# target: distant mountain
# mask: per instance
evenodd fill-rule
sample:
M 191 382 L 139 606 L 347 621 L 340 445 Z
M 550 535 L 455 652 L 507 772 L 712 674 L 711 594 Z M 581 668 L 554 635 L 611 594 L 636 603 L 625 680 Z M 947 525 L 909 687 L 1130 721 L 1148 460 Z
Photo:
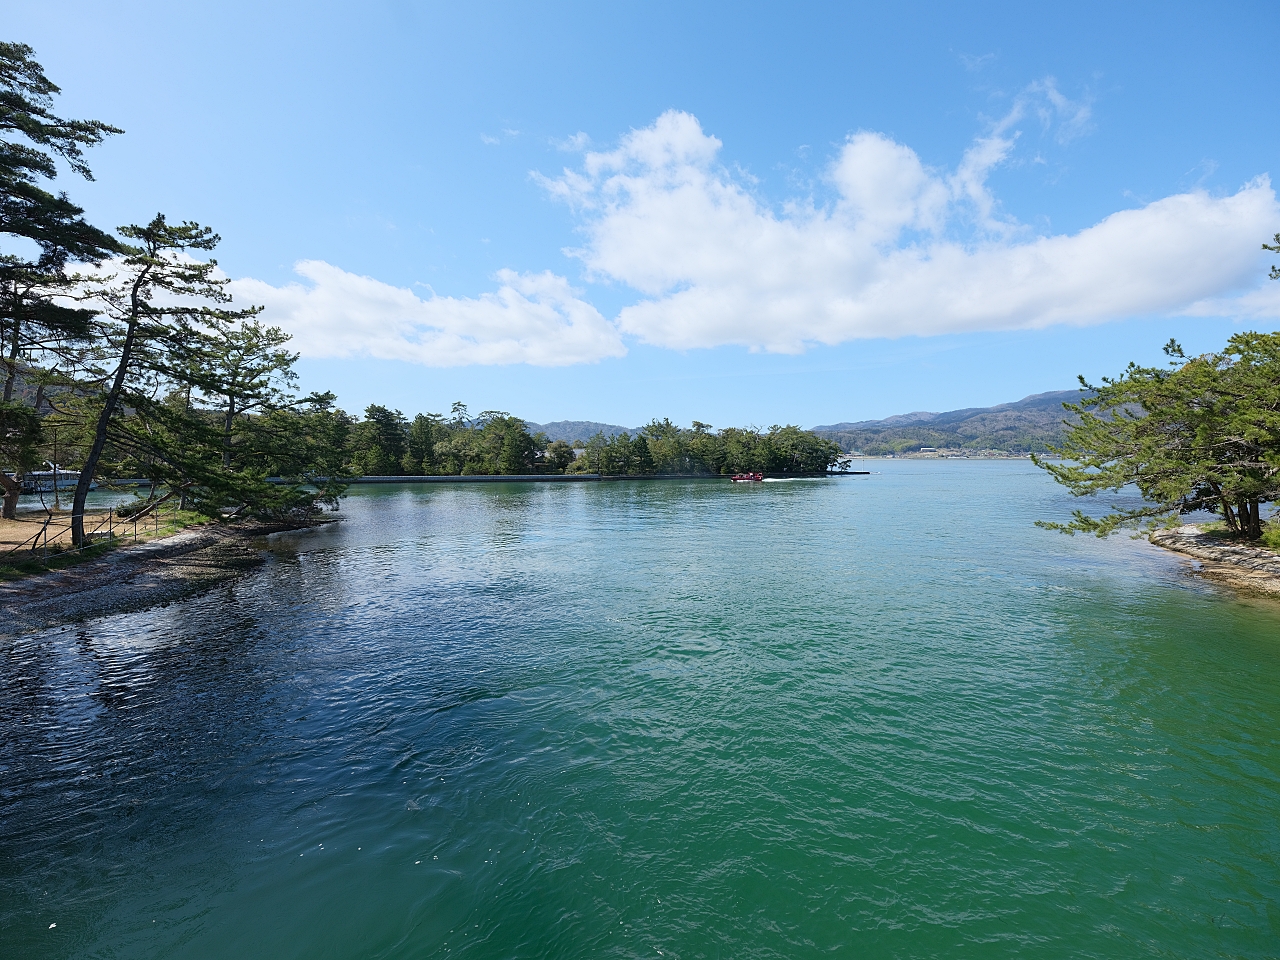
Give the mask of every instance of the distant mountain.
M 1081 390 L 1069 390 L 1035 394 L 1017 402 L 982 408 L 969 408 L 941 413 L 916 412 L 870 421 L 849 422 L 813 427 L 812 432 L 837 442 L 843 450 L 874 454 L 910 452 L 925 447 L 1001 450 L 1012 453 L 1040 452 L 1061 441 L 1068 413 L 1062 407 L 1062 403 L 1080 400 Z
M 609 437 L 624 433 L 635 436 L 639 429 L 591 421 L 559 421 L 542 424 L 526 421 L 529 432 L 535 434 L 540 432 L 545 434 L 550 441 L 561 440 L 568 442 L 588 440 L 599 432 Z

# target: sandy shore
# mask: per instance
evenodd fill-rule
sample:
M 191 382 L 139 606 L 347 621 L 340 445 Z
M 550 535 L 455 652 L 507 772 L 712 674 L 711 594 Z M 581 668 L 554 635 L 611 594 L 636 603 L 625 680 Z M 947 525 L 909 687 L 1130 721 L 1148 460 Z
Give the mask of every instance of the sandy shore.
M 1186 525 L 1170 530 L 1155 531 L 1150 538 L 1154 544 L 1196 559 L 1201 562 L 1198 574 L 1209 580 L 1245 593 L 1280 597 L 1280 554 L 1264 548 L 1230 542 L 1207 533 L 1196 525 Z
M 0 584 L 0 636 L 10 636 L 91 617 L 140 609 L 181 598 L 229 579 L 262 562 L 266 553 L 260 538 L 281 528 L 252 524 L 204 525 L 144 543 L 123 545 L 101 557 L 71 567 Z
M 71 544 L 71 515 L 69 511 L 63 511 L 47 513 L 43 511 L 21 512 L 16 520 L 0 519 L 0 552 L 7 552 L 11 549 L 25 545 L 28 550 L 42 545 L 55 546 L 67 546 Z M 107 511 L 87 511 L 85 515 L 86 530 L 90 532 L 97 531 L 105 525 L 110 529 L 119 526 L 121 535 L 132 537 L 134 526 L 121 521 L 117 524 L 108 523 Z M 138 526 L 138 533 L 143 537 L 147 536 L 152 526 L 151 518 Z

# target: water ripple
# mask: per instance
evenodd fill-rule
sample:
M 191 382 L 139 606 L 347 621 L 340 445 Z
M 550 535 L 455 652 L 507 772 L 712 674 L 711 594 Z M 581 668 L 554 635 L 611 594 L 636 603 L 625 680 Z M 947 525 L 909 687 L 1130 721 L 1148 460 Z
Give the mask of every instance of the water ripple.
M 1071 956 L 1265 957 L 1280 940 L 1280 744 L 1280 618 L 1271 606 L 1234 602 L 1186 579 L 1181 561 L 1141 543 L 1060 538 L 1030 525 L 1072 505 L 1024 463 L 889 463 L 874 477 L 742 489 L 715 483 L 389 488 L 354 493 L 337 528 L 275 537 L 272 560 L 235 583 L 176 604 L 4 642 L 0 693 L 0 954 L 29 957 L 533 957 Z

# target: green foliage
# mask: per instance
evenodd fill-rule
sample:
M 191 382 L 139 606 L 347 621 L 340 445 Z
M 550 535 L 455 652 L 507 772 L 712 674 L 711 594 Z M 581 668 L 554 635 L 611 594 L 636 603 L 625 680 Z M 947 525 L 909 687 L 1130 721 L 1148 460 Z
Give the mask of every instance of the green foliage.
M 622 433 L 611 438 L 599 433 L 587 443 L 582 458 L 574 465 L 573 472 L 597 472 L 603 475 L 690 475 L 707 474 L 720 475 L 747 472 L 786 474 L 824 473 L 836 461 L 840 452 L 837 444 L 794 426 L 773 426 L 765 433 L 755 429 L 727 428 L 714 433 L 709 425 L 695 420 L 692 430 L 684 430 L 665 420 L 654 420 L 634 438 Z
M 436 414 L 417 414 L 408 427 L 406 443 L 407 452 L 402 461 L 404 473 L 410 475 L 433 475 L 439 472 L 436 456 L 436 445 L 447 440 L 449 431 L 442 417 Z
M 611 476 L 638 476 L 658 474 L 724 474 L 747 471 L 792 474 L 825 472 L 840 454 L 836 444 L 794 426 L 774 426 L 767 432 L 732 428 L 713 433 L 709 425 L 697 422 L 692 430 L 683 430 L 667 420 L 656 420 L 633 437 L 625 433 L 612 436 L 599 433 L 586 442 L 583 455 L 575 460 L 572 446 L 562 441 L 547 442 L 544 434 L 531 434 L 525 421 L 501 411 L 487 411 L 471 419 L 464 404 L 455 403 L 449 419 L 437 414 L 419 414 L 410 423 L 398 412 L 371 405 L 366 411 L 365 419 L 351 427 L 347 465 L 351 474 L 382 475 L 504 475 L 550 473 L 598 473 Z M 406 450 L 397 466 L 394 451 Z
M 350 441 L 352 452 L 351 466 L 353 473 L 360 475 L 400 475 L 403 470 L 403 461 L 408 451 L 406 429 L 408 425 L 402 413 L 379 405 L 371 405 L 366 408 L 364 419 L 352 427 Z
M 296 356 L 285 348 L 288 336 L 255 320 L 259 308 L 233 309 L 214 260 L 198 261 L 189 251 L 211 251 L 219 239 L 210 229 L 191 223 L 172 225 L 160 214 L 146 225 L 120 228 L 129 241 L 113 275 L 88 288 L 98 313 L 93 322 L 94 336 L 81 361 L 87 373 L 52 401 L 48 425 L 60 429 L 64 460 L 82 464 L 72 511 L 73 540 L 84 543 L 84 505 L 89 483 L 103 475 L 129 474 L 153 481 L 143 510 L 175 498 L 183 507 L 209 517 L 229 515 L 289 521 L 304 519 L 341 496 L 350 418 L 332 408 L 332 394 L 315 395 L 296 402 L 292 393 Z
M 34 50 L 25 44 L 0 42 L 0 233 L 24 237 L 38 244 L 44 256 L 59 251 L 66 259 L 95 262 L 116 249 L 113 238 L 83 221 L 83 210 L 70 202 L 64 194 L 52 194 L 39 184 L 56 178 L 58 158 L 86 180 L 94 179 L 83 157 L 83 148 L 100 143 L 106 136 L 124 132 L 100 121 L 65 119 L 53 114 L 53 96 L 61 92 L 33 58 Z
M 83 157 L 81 148 L 99 143 L 106 135 L 124 132 L 99 121 L 67 120 L 52 114 L 52 96 L 62 91 L 46 77 L 40 64 L 33 59 L 34 50 L 27 44 L 0 42 L 0 131 L 20 133 L 32 146 L 10 143 L 6 135 L 0 157 L 6 167 L 18 170 L 29 176 L 36 175 L 52 179 L 56 174 L 53 158 L 45 151 L 51 151 L 69 164 L 75 171 L 88 179 L 93 179 Z
M 120 130 L 98 121 L 68 120 L 53 114 L 53 96 L 60 92 L 33 57 L 32 48 L 20 43 L 0 43 L 0 239 L 20 238 L 29 244 L 0 250 L 0 355 L 5 369 L 0 424 L 0 486 L 4 486 L 4 517 L 14 516 L 19 486 L 2 473 L 5 468 L 21 473 L 33 466 L 34 451 L 41 438 L 40 392 L 29 398 L 18 395 L 18 378 L 39 379 L 48 367 L 67 366 L 69 350 L 87 341 L 92 312 L 57 300 L 74 294 L 77 278 L 65 270 L 73 262 L 97 262 L 119 249 L 114 238 L 84 221 L 83 210 L 61 193 L 53 193 L 43 185 L 57 176 L 58 158 L 87 180 L 93 178 L 83 157 L 83 149 Z
M 1221 513 L 1229 530 L 1254 540 L 1262 536 L 1261 506 L 1280 497 L 1280 334 L 1241 333 L 1232 337 L 1224 351 L 1188 359 L 1173 340 L 1164 348 L 1172 360 L 1169 369 L 1129 366 L 1123 375 L 1094 387 L 1081 383 L 1095 394 L 1079 403 L 1064 405 L 1080 417 L 1056 452 L 1064 458 L 1064 463 L 1036 462 L 1076 496 L 1092 496 L 1133 485 L 1144 499 L 1138 507 L 1116 509 L 1097 519 L 1077 510 L 1071 523 L 1040 523 L 1047 528 L 1106 536 L 1122 528 L 1173 522 L 1178 516 L 1202 509 Z
M 535 458 L 538 452 L 537 442 L 528 432 L 523 422 L 510 417 L 505 417 L 506 422 L 497 428 L 497 432 L 501 437 L 501 447 L 497 459 L 497 473 L 507 475 L 527 474 L 533 470 Z M 486 429 L 493 427 L 492 423 L 486 425 Z
M 193 410 L 190 401 L 193 388 L 207 393 L 235 389 L 220 382 L 215 356 L 230 349 L 225 343 L 237 325 L 257 314 L 257 309 L 231 310 L 225 280 L 216 277 L 216 260 L 198 261 L 187 252 L 212 250 L 220 240 L 210 229 L 191 222 L 173 225 L 160 213 L 149 224 L 121 227 L 119 233 L 134 243 L 123 245 L 117 273 L 89 288 L 93 301 L 101 310 L 93 348 L 87 359 L 92 379 L 103 385 L 91 440 L 74 499 L 72 523 L 74 543 L 83 544 L 84 500 L 108 442 L 151 467 L 151 477 L 177 489 L 211 511 L 218 500 L 239 499 L 262 486 L 246 474 L 242 492 L 236 490 L 236 479 L 224 463 L 220 474 L 208 465 L 211 451 L 222 461 L 224 438 L 208 418 Z
M 536 472 L 535 460 L 540 451 L 538 440 L 529 434 L 524 421 L 500 411 L 486 411 L 474 420 L 460 421 L 456 419 L 451 425 L 448 439 L 442 444 L 437 444 L 437 455 L 444 454 L 441 459 L 442 473 L 463 475 L 526 474 Z M 462 405 L 454 404 L 455 410 Z
M 347 446 L 347 468 L 352 475 L 513 475 L 562 470 L 572 458 L 560 450 L 554 463 L 541 457 L 547 445 L 544 435 L 530 435 L 525 422 L 502 411 L 486 411 L 473 419 L 468 416 L 465 404 L 454 403 L 450 420 L 439 414 L 419 414 L 408 422 L 401 412 L 372 404 L 366 409 L 364 419 L 351 425 Z
M 256 497 L 246 506 L 255 515 L 277 519 L 288 514 L 306 514 L 321 506 L 335 508 L 349 478 L 346 466 L 346 448 L 352 421 L 348 414 L 334 408 L 332 393 L 310 395 L 301 401 L 273 407 L 257 414 L 240 414 L 236 433 L 242 438 L 233 455 L 230 470 L 244 474 L 274 478 L 275 482 L 259 487 Z
M 545 463 L 548 470 L 553 473 L 564 473 L 574 461 L 574 452 L 572 446 L 563 440 L 556 440 L 547 445 L 545 453 Z
M 41 419 L 33 407 L 25 403 L 0 401 L 0 447 L 4 466 L 21 473 L 34 468 L 39 461 L 39 445 L 43 435 Z
M 237 455 L 237 446 L 247 441 L 243 427 L 255 421 L 243 415 L 278 409 L 288 402 L 297 376 L 292 369 L 298 355 L 283 349 L 290 337 L 278 328 L 264 327 L 254 319 L 257 308 L 229 315 L 205 314 L 205 329 L 189 359 L 188 376 L 199 392 L 198 403 L 205 409 L 217 412 L 222 422 L 222 454 L 224 467 L 229 468 Z
M 1264 526 L 1261 538 L 1261 543 L 1270 549 L 1280 552 L 1280 525 L 1273 521 Z

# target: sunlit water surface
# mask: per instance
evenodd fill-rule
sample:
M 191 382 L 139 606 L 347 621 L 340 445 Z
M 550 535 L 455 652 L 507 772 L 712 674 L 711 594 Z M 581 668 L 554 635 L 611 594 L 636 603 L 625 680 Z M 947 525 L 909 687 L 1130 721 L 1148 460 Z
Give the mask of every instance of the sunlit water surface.
M 1265 957 L 1280 953 L 1280 616 L 1275 605 L 1230 599 L 1189 578 L 1185 562 L 1139 541 L 1064 537 L 1033 527 L 1034 518 L 1064 516 L 1072 505 L 1029 463 L 884 462 L 871 477 L 751 485 L 705 482 L 355 488 L 337 526 L 275 538 L 269 562 L 230 585 L 170 606 L 3 641 L 0 680 L 0 957 L 646 957 Z

